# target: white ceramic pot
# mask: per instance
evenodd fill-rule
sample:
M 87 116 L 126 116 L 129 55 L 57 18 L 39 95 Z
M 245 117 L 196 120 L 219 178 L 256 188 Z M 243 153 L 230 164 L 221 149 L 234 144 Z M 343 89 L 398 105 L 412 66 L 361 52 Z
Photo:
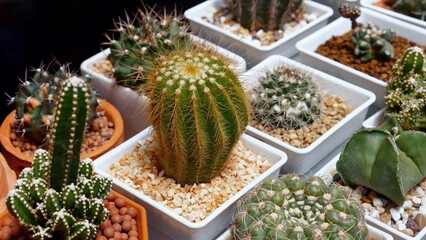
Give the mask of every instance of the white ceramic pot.
M 93 87 L 100 96 L 114 105 L 120 112 L 123 117 L 125 127 L 124 130 L 125 139 L 128 139 L 143 130 L 148 126 L 147 117 L 148 116 L 145 109 L 147 101 L 146 97 L 127 87 L 115 84 L 115 81 L 99 73 L 93 71 L 92 68 L 94 64 L 106 59 L 110 53 L 110 49 L 108 48 L 84 61 L 81 65 L 80 68 L 82 74 L 90 76 Z M 225 49 L 207 41 L 193 35 L 191 35 L 191 40 L 197 43 L 216 49 L 219 54 L 231 60 L 231 65 L 235 70 L 235 72 L 239 74 L 246 71 L 246 63 L 243 58 Z
M 327 154 L 331 152 L 354 133 L 355 131 L 359 129 L 366 116 L 369 107 L 375 100 L 375 95 L 371 92 L 327 74 L 282 56 L 274 55 L 266 59 L 242 75 L 241 79 L 245 88 L 248 90 L 259 84 L 258 78 L 264 75 L 266 69 L 271 69 L 280 64 L 284 64 L 310 72 L 322 91 L 325 91 L 328 96 L 334 94 L 343 98 L 346 104 L 353 107 L 353 111 L 344 118 L 306 148 L 297 148 L 251 126 L 247 126 L 246 133 L 255 137 L 285 152 L 288 156 L 288 161 L 283 168 L 283 172 L 296 172 L 303 175 L 324 158 Z
M 249 68 L 255 65 L 267 57 L 276 54 L 291 57 L 298 53 L 295 47 L 296 42 L 326 25 L 329 17 L 333 14 L 333 10 L 329 7 L 312 1 L 304 1 L 303 6 L 308 13 L 316 14 L 318 18 L 292 33 L 268 46 L 261 46 L 250 40 L 246 40 L 235 34 L 205 21 L 202 18 L 216 9 L 226 5 L 226 0 L 208 0 L 185 11 L 184 16 L 189 20 L 192 32 L 201 37 L 232 51 L 245 58 Z
M 386 224 L 381 221 L 370 216 L 366 215 L 366 219 L 369 224 L 382 230 L 387 233 L 389 233 L 394 239 L 399 240 L 421 240 L 426 239 L 426 228 L 424 228 L 414 237 L 412 237 L 399 231 L 396 229 Z M 328 163 L 315 174 L 315 175 L 320 176 L 327 182 L 325 183 L 331 183 L 332 179 L 332 177 L 331 173 L 335 171 L 337 161 L 339 160 L 340 154 L 338 154 Z
M 150 236 L 153 239 L 164 239 L 168 238 L 172 239 L 199 240 L 199 239 L 208 240 L 212 239 L 224 231 L 231 224 L 233 215 L 235 211 L 235 205 L 237 200 L 263 180 L 270 178 L 277 178 L 281 167 L 287 160 L 287 154 L 245 134 L 241 138 L 246 147 L 253 152 L 263 156 L 272 164 L 270 168 L 221 205 L 203 220 L 197 223 L 191 222 L 173 211 L 173 210 L 159 203 L 137 190 L 131 187 L 122 181 L 112 177 L 107 171 L 111 164 L 117 162 L 126 154 L 130 154 L 139 141 L 146 138 L 151 135 L 152 128 L 149 127 L 106 154 L 97 159 L 94 163 L 94 168 L 96 173 L 105 177 L 113 178 L 114 190 L 124 195 L 137 203 L 142 205 L 146 208 L 150 229 L 154 229 L 154 231 L 158 231 L 157 236 L 162 235 L 162 238 Z
M 303 39 L 296 44 L 296 48 L 300 51 L 300 56 L 301 62 L 305 64 L 330 74 L 361 87 L 370 90 L 376 94 L 376 101 L 374 105 L 380 108 L 385 107 L 384 99 L 387 83 L 383 81 L 338 62 L 323 56 L 315 52 L 319 45 L 323 44 L 333 36 L 342 35 L 351 30 L 351 21 L 345 18 L 341 17 L 324 27 L 318 31 Z M 396 34 L 422 45 L 426 45 L 426 33 L 425 29 L 377 12 L 371 10 L 367 8 L 361 8 L 361 16 L 357 18 L 357 22 L 365 24 L 372 22 L 376 24 L 380 28 L 391 28 L 395 30 Z
M 426 21 L 422 21 L 422 20 L 405 15 L 391 10 L 380 7 L 377 6 L 372 3 L 376 3 L 380 0 L 361 0 L 360 2 L 361 6 L 372 9 L 373 10 L 390 16 L 404 21 L 418 26 L 424 28 L 422 29 L 426 29 Z
M 371 234 L 379 239 L 384 240 L 393 240 L 393 237 L 390 235 L 372 226 L 367 224 L 368 229 Z M 228 230 L 223 233 L 223 234 L 219 236 L 216 240 L 233 240 L 231 230 Z

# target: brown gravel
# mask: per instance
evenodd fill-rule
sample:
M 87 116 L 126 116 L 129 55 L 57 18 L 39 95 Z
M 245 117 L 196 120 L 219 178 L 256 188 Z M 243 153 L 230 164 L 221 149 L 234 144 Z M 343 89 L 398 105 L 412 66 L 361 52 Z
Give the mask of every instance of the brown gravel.
M 326 96 L 323 102 L 322 111 L 320 118 L 315 121 L 311 125 L 301 128 L 297 130 L 287 130 L 283 128 L 271 129 L 267 127 L 263 124 L 255 120 L 250 121 L 250 125 L 272 136 L 297 148 L 306 148 L 323 134 L 331 128 L 352 111 L 352 107 L 344 104 L 344 100 L 340 97 L 335 95 L 329 95 L 331 96 Z
M 334 36 L 316 49 L 317 53 L 338 62 L 374 77 L 388 82 L 392 75 L 392 68 L 396 61 L 398 59 L 402 57 L 406 49 L 413 46 L 418 46 L 418 44 L 407 39 L 401 36 L 396 35 L 392 43 L 395 55 L 390 61 L 379 61 L 375 59 L 366 63 L 362 63 L 358 57 L 353 54 L 354 46 L 350 39 L 353 30 L 350 31 L 340 36 Z M 426 51 L 426 45 L 421 47 Z
M 157 157 L 154 150 L 154 143 L 151 137 L 140 141 L 132 153 L 126 155 L 116 163 L 111 165 L 109 171 L 112 176 L 120 180 L 154 200 L 170 208 L 176 213 L 192 222 L 200 222 L 227 200 L 247 185 L 254 179 L 266 171 L 271 165 L 265 158 L 246 149 L 244 145 L 241 141 L 235 146 L 230 158 L 219 176 L 215 177 L 210 182 L 205 183 L 181 186 L 172 179 L 164 176 L 164 172 L 156 168 Z
M 83 142 L 81 150 L 81 155 L 86 153 L 94 150 L 106 143 L 110 139 L 114 132 L 114 124 L 107 119 L 104 112 L 98 112 L 99 117 L 95 118 L 92 123 L 88 130 L 86 131 L 85 138 Z M 15 149 L 29 156 L 33 156 L 35 151 L 39 148 L 45 147 L 36 143 L 30 139 L 26 136 L 22 136 L 21 132 L 19 128 L 19 122 L 11 122 L 11 128 L 10 139 Z

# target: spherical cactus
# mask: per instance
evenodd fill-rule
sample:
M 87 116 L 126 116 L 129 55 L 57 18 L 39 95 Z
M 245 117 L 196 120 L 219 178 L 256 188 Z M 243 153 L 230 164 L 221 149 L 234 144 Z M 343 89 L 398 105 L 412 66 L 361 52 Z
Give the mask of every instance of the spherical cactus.
M 360 8 L 358 6 L 354 5 L 352 5 L 352 6 L 347 3 L 344 3 L 339 5 L 338 10 L 341 16 L 345 18 L 347 18 L 351 20 L 351 28 L 354 29 L 358 26 L 356 20 L 361 14 Z
M 395 35 L 395 31 L 391 29 L 386 29 L 380 30 L 377 26 L 372 23 L 368 23 L 366 27 L 360 27 L 356 28 L 351 36 L 351 42 L 355 45 L 354 52 L 356 56 L 360 57 L 362 62 L 368 62 L 373 59 L 386 60 L 390 60 L 394 55 L 394 49 L 392 43 Z
M 253 117 L 258 121 L 268 127 L 273 129 L 278 128 L 297 129 L 312 123 L 316 119 L 318 118 L 320 113 L 321 97 L 318 86 L 309 73 L 300 69 L 283 65 L 275 67 L 272 71 L 267 71 L 265 76 L 259 78 L 260 85 L 253 89 L 252 99 Z
M 268 180 L 263 183 L 240 199 L 237 204 L 237 211 L 234 217 L 232 232 L 235 239 L 289 239 L 293 240 L 312 239 L 347 239 L 362 240 L 366 239 L 368 230 L 367 229 L 363 213 L 357 200 L 351 198 L 337 186 L 327 186 L 320 177 L 312 177 L 305 181 L 295 174 L 285 175 L 278 179 Z
M 422 49 L 418 47 L 412 47 L 407 49 L 402 58 L 397 61 L 393 68 L 393 75 L 387 87 L 387 94 L 385 97 L 386 111 L 395 115 L 398 121 L 403 128 L 407 130 L 426 130 L 426 87 L 425 83 L 426 79 L 426 68 L 425 57 Z
M 190 51 L 182 51 L 172 52 L 159 59 L 146 87 L 150 108 L 150 114 L 149 119 L 153 126 L 155 139 L 159 146 L 159 167 L 165 170 L 166 175 L 181 183 L 191 183 L 206 182 L 220 173 L 234 146 L 245 129 L 248 122 L 248 105 L 245 93 L 237 76 L 229 66 L 226 61 L 212 52 L 191 49 Z
M 265 31 L 269 31 L 283 29 L 284 24 L 288 23 L 301 14 L 303 14 L 302 4 L 303 0 L 278 0 L 274 1 L 264 0 L 231 0 L 230 5 L 233 19 L 234 19 L 241 24 L 241 26 L 252 31 L 256 31 L 262 29 Z
M 117 22 L 115 31 L 119 33 L 119 38 L 115 40 L 110 38 L 108 44 L 112 53 L 107 58 L 112 62 L 114 75 L 119 84 L 139 90 L 141 84 L 146 83 L 146 75 L 152 68 L 156 58 L 174 49 L 189 49 L 193 43 L 189 40 L 188 29 L 188 25 L 175 12 L 170 14 L 156 14 L 153 9 L 146 8 L 145 10 L 138 9 L 133 19 L 121 20 Z

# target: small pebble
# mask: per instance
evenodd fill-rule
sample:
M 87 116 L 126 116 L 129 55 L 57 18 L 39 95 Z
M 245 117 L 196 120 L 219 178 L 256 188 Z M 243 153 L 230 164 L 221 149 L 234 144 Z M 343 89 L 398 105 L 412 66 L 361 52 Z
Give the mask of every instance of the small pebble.
M 391 213 L 392 218 L 394 221 L 398 221 L 401 217 L 401 213 L 397 210 L 395 208 L 391 208 L 390 211 L 390 215 Z

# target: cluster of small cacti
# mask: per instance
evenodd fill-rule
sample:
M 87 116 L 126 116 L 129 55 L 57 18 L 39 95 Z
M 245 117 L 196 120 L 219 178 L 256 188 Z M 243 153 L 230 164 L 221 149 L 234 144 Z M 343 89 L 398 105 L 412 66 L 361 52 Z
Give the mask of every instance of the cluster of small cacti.
M 303 0 L 278 0 L 274 1 L 264 0 L 265 1 L 257 0 L 230 0 L 229 3 L 232 14 L 232 18 L 236 20 L 243 27 L 252 31 L 256 31 L 262 29 L 265 31 L 270 31 L 283 29 L 284 24 L 288 23 L 297 18 L 298 15 L 303 14 L 302 4 Z
M 243 88 L 237 76 L 228 65 L 227 61 L 218 56 L 213 52 L 208 52 L 201 50 L 192 49 L 188 51 L 178 51 L 172 52 L 158 60 L 157 64 L 146 86 L 147 96 L 150 101 L 150 121 L 153 125 L 154 137 L 160 148 L 158 151 L 160 168 L 164 170 L 166 175 L 181 183 L 193 183 L 206 182 L 220 173 L 234 146 L 245 129 L 249 116 L 249 105 Z
M 85 81 L 79 77 L 73 76 L 64 81 L 57 99 L 58 103 L 54 111 L 54 119 L 50 132 L 50 141 L 49 152 L 40 149 L 36 151 L 32 166 L 23 170 L 14 189 L 7 195 L 6 204 L 9 212 L 19 220 L 21 224 L 34 239 L 93 239 L 98 225 L 102 223 L 108 215 L 108 211 L 103 204 L 103 200 L 110 191 L 112 184 L 111 180 L 94 175 L 91 159 L 80 161 L 80 150 L 86 126 L 90 112 L 90 105 L 91 93 Z
M 407 49 L 402 58 L 397 61 L 393 68 L 393 75 L 387 87 L 387 94 L 385 97 L 386 111 L 395 115 L 402 127 L 407 130 L 419 130 L 426 131 L 426 66 L 425 57 L 422 49 L 418 47 L 412 47 Z
M 394 55 L 394 49 L 392 43 L 395 36 L 395 31 L 392 29 L 379 29 L 376 25 L 372 23 L 368 23 L 366 27 L 357 27 L 354 31 L 350 38 L 352 42 L 355 46 L 354 50 L 354 54 L 359 57 L 360 57 L 362 62 L 368 62 L 374 59 L 387 60 L 391 59 Z
M 290 129 L 297 129 L 310 124 L 319 117 L 321 110 L 321 97 L 319 89 L 311 74 L 298 68 L 281 65 L 274 68 L 272 71 L 268 70 L 265 75 L 259 78 L 260 85 L 254 88 L 251 101 L 253 113 L 252 111 L 253 118 L 271 129 L 281 128 Z
M 15 118 L 21 123 L 22 129 L 22 134 L 27 136 L 37 143 L 41 143 L 45 140 L 53 118 L 53 110 L 56 104 L 55 101 L 55 97 L 60 90 L 62 82 L 66 79 L 76 74 L 71 73 L 66 65 L 61 65 L 54 63 L 53 65 L 49 65 L 45 70 L 42 66 L 34 70 L 34 73 L 31 79 L 25 79 L 19 87 L 17 95 L 11 98 L 11 102 L 14 106 L 16 110 L 16 114 Z M 95 111 L 97 104 L 97 100 L 94 94 L 91 103 L 91 120 L 97 115 Z
M 382 125 L 377 128 L 360 130 L 353 135 L 345 145 L 336 166 L 337 170 L 345 184 L 352 186 L 363 186 L 373 190 L 387 197 L 398 205 L 402 205 L 406 199 L 405 196 L 410 189 L 423 180 L 426 175 L 426 133 L 417 131 L 404 131 L 398 123 L 394 115 L 387 115 Z
M 278 179 L 268 180 L 264 182 L 258 187 L 246 194 L 237 204 L 237 210 L 233 223 L 232 232 L 235 239 L 290 239 L 294 240 L 311 239 L 346 239 L 363 240 L 367 238 L 367 229 L 364 217 L 364 213 L 361 209 L 358 201 L 350 197 L 336 185 L 327 186 L 320 177 L 312 177 L 307 180 L 303 180 L 298 176 L 293 174 L 283 176 Z
M 386 2 L 392 9 L 393 10 L 400 13 L 417 18 L 421 20 L 426 21 L 426 0 L 387 0 Z
M 109 45 L 111 52 L 107 58 L 113 63 L 113 72 L 116 79 L 119 84 L 139 90 L 140 85 L 145 84 L 148 72 L 152 69 L 157 57 L 161 56 L 174 49 L 189 49 L 193 43 L 189 40 L 188 27 L 177 14 L 166 14 L 162 15 L 155 13 L 153 9 L 146 11 L 139 9 L 137 13 L 133 19 L 121 20 L 117 22 L 115 31 L 119 33 L 119 39 L 109 39 Z

